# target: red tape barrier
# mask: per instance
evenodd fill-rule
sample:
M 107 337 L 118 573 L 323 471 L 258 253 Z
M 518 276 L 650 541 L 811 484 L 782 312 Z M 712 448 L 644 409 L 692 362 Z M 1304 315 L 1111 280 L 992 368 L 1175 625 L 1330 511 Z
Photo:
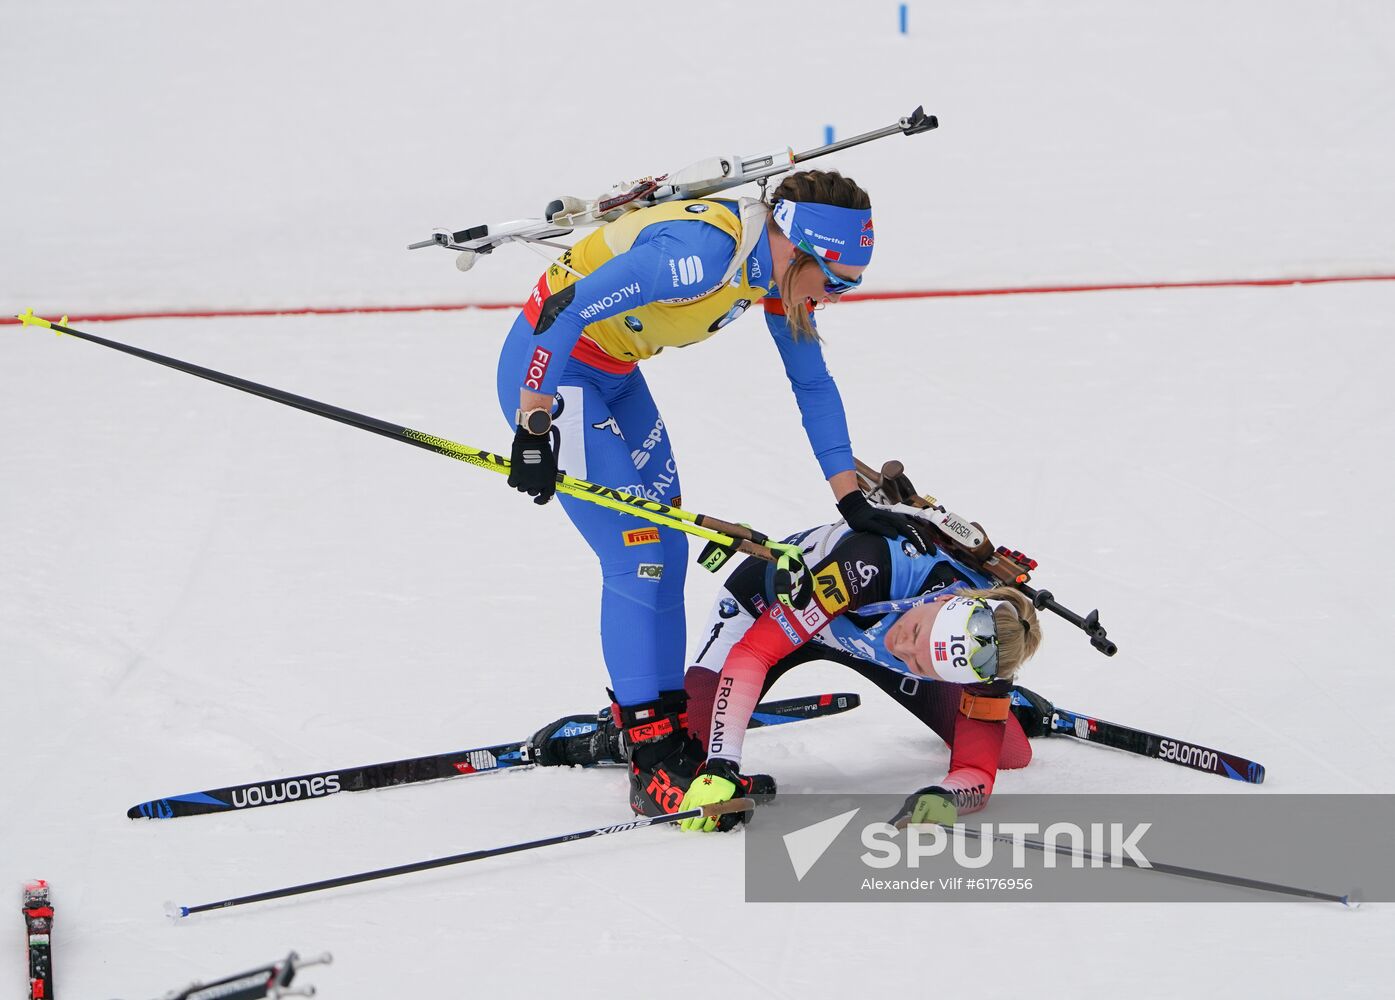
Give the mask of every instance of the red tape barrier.
M 1320 277 L 1297 277 L 1187 281 L 1169 281 L 1072 285 L 939 289 L 853 293 L 842 297 L 844 302 L 875 301 L 1112 291 L 1280 286 L 1352 282 L 1395 281 L 1395 273 Z M 522 308 L 522 302 L 468 302 L 462 303 L 400 305 L 371 305 L 351 307 L 297 307 L 250 309 L 142 311 L 138 312 L 69 314 L 69 322 L 102 322 L 144 319 L 182 319 L 421 312 L 478 309 L 509 310 Z M 19 323 L 14 317 L 0 319 L 0 325 Z

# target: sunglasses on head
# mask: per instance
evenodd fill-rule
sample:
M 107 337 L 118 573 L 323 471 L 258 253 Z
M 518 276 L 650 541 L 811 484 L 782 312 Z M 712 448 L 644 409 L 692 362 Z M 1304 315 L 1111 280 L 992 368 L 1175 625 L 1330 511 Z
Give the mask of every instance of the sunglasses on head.
M 806 241 L 802 240 L 796 244 L 796 248 L 813 258 L 825 276 L 824 291 L 830 295 L 839 295 L 857 288 L 861 283 L 863 277 L 848 278 L 834 273 L 812 246 Z

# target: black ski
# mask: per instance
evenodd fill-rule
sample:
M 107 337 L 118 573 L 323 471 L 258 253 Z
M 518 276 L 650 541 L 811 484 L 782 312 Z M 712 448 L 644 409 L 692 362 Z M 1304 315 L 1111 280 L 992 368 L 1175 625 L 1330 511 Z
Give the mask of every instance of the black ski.
M 458 751 L 212 789 L 143 802 L 127 810 L 128 818 L 164 819 L 237 810 L 324 797 L 346 791 L 361 791 L 535 766 L 526 753 L 526 740 Z M 765 728 L 804 720 L 840 714 L 858 706 L 860 699 L 856 693 L 837 693 L 777 700 L 758 704 L 748 728 Z M 565 735 L 577 735 L 597 729 L 598 722 L 573 723 L 574 731 Z
M 50 1000 L 54 997 L 51 946 L 53 911 L 47 881 L 37 880 L 24 886 L 22 892 L 22 910 L 26 925 L 29 962 L 29 1000 Z
M 1247 783 L 1259 784 L 1265 780 L 1265 768 L 1257 762 L 1241 756 L 1170 737 L 1162 736 L 1055 707 L 1052 718 L 1051 731 L 1053 735 L 1063 735 Z
M 1039 704 L 1035 704 L 1015 687 L 1010 696 L 1014 713 L 1028 737 L 1063 736 L 1113 748 L 1243 782 L 1258 784 L 1264 782 L 1265 772 L 1263 765 L 1244 757 L 1171 737 L 1162 736 L 1053 706 L 1038 694 Z M 907 676 L 836 650 L 820 650 L 816 654 L 848 666 L 881 689 L 926 724 L 937 710 L 936 698 L 943 698 L 943 684 Z

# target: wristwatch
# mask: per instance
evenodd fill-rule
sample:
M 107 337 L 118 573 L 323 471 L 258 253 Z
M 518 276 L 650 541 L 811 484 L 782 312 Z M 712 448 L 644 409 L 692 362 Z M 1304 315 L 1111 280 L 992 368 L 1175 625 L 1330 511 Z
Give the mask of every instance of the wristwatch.
M 520 409 L 516 411 L 516 426 L 535 436 L 545 436 L 552 427 L 552 416 L 550 410 L 545 408 L 536 408 L 527 411 Z

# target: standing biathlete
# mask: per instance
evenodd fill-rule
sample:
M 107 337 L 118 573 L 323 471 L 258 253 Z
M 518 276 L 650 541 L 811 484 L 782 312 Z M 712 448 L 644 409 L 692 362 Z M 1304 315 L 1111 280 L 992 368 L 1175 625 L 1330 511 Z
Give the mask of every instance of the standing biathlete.
M 907 517 L 873 508 L 857 487 L 847 425 L 839 392 L 826 367 L 812 318 L 813 305 L 834 301 L 859 284 L 875 245 L 870 200 L 857 185 L 835 172 L 805 171 L 789 175 L 772 194 L 772 202 L 714 199 L 675 201 L 635 211 L 584 237 L 543 274 L 505 341 L 498 369 L 499 403 L 515 428 L 509 483 L 542 505 L 554 495 L 557 471 L 677 507 L 682 493 L 669 433 L 637 364 L 668 347 L 684 347 L 708 339 L 759 301 L 800 409 L 806 434 L 843 517 L 859 530 L 892 537 L 907 529 Z M 631 805 L 640 813 L 665 811 L 643 792 L 658 764 L 691 778 L 703 755 L 685 726 L 683 593 L 688 549 L 683 533 L 644 524 L 630 516 L 564 496 L 561 505 L 601 561 L 601 640 L 631 772 Z
M 1013 588 L 996 586 L 985 576 L 930 545 L 925 552 L 903 540 L 864 533 L 842 522 L 808 530 L 785 540 L 803 547 L 813 582 L 813 598 L 801 611 L 785 607 L 774 597 L 773 568 L 750 558 L 728 577 L 725 594 L 714 605 L 700 652 L 687 674 L 692 726 L 706 732 L 707 759 L 675 808 L 687 809 L 728 799 L 769 785 L 768 778 L 740 775 L 744 733 L 758 699 L 780 673 L 810 659 L 832 659 L 854 667 L 908 707 L 952 747 L 948 776 L 908 797 L 901 817 L 913 822 L 953 822 L 958 813 L 981 809 L 991 793 L 998 767 L 1024 767 L 1032 758 L 1026 735 L 1009 701 L 1019 667 L 1040 645 L 1039 622 L 1031 600 Z M 714 830 L 719 820 L 684 820 L 684 829 Z M 721 829 L 736 824 L 735 816 L 722 818 Z M 1034 706 L 1040 699 L 1023 691 Z

